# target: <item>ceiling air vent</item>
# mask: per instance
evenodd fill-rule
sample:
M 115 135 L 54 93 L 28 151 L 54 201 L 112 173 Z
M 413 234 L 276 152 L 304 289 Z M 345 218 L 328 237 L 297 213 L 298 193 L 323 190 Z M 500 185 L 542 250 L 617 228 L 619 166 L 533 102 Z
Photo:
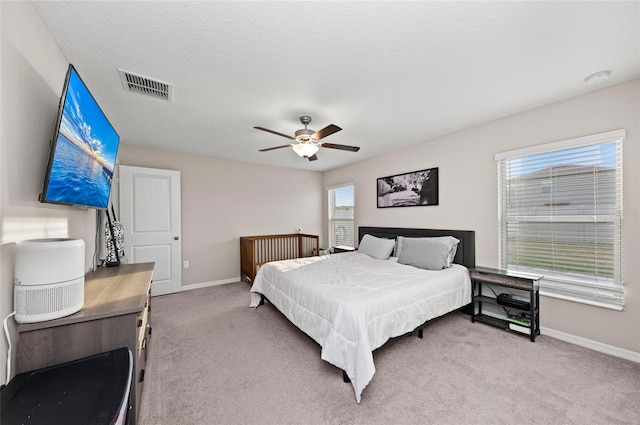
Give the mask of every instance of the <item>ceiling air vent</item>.
M 169 101 L 172 101 L 172 95 L 173 85 L 168 83 L 157 80 L 127 71 L 119 69 L 119 72 L 124 89 L 130 91 Z

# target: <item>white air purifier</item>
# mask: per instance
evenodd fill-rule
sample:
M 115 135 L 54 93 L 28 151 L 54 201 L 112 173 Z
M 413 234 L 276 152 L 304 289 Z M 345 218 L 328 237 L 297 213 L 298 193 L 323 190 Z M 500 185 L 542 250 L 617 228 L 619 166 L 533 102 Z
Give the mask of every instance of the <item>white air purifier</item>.
M 35 239 L 23 241 L 17 244 L 15 262 L 14 300 L 15 320 L 20 323 L 31 323 L 51 320 L 72 314 L 80 310 L 84 303 L 84 273 L 85 245 L 83 241 L 78 239 Z

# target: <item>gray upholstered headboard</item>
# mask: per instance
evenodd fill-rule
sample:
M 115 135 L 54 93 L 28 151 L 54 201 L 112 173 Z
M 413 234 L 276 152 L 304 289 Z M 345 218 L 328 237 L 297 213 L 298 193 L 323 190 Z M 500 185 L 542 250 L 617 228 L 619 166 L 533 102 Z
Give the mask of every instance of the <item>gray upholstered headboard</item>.
M 398 236 L 411 237 L 429 237 L 452 236 L 460 240 L 454 261 L 454 263 L 461 264 L 468 268 L 475 267 L 475 232 L 473 231 L 411 228 L 368 227 L 359 227 L 359 233 L 358 240 L 360 241 L 365 234 L 369 234 L 376 237 L 394 239 Z

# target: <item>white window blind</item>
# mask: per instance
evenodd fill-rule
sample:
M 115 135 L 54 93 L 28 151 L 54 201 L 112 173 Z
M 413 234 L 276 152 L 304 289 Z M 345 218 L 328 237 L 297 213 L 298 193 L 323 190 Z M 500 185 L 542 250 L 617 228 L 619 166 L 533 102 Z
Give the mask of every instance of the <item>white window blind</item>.
M 353 247 L 355 246 L 354 205 L 354 184 L 346 184 L 328 189 L 328 221 L 329 243 L 330 247 L 343 245 Z
M 500 254 L 501 268 L 544 275 L 540 282 L 541 294 L 621 310 L 624 303 L 622 264 L 622 144 L 625 135 L 624 129 L 495 155 L 498 161 L 500 214 Z

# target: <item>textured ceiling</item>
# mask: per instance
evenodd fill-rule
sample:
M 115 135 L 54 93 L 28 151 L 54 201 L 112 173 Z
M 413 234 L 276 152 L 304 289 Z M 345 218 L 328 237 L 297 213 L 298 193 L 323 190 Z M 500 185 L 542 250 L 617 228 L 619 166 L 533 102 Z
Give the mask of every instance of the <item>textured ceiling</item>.
M 640 2 L 536 2 L 323 2 L 301 1 L 294 2 L 80 1 L 37 1 L 33 3 L 67 59 L 74 64 L 125 143 L 252 162 L 321 171 L 341 166 L 532 108 L 640 77 Z M 361 146 L 359 153 L 321 149 L 315 162 L 305 161 L 288 148 L 261 153 L 261 149 L 288 143 L 285 138 L 253 129 L 257 125 L 290 135 L 301 128 L 299 117 L 308 114 L 314 119 L 308 128 L 318 130 L 333 122 L 344 130 L 326 138 L 326 142 Z M 168 102 L 123 90 L 118 68 L 173 84 L 173 100 Z M 605 68 L 612 71 L 610 80 L 598 86 L 586 86 L 584 77 Z

